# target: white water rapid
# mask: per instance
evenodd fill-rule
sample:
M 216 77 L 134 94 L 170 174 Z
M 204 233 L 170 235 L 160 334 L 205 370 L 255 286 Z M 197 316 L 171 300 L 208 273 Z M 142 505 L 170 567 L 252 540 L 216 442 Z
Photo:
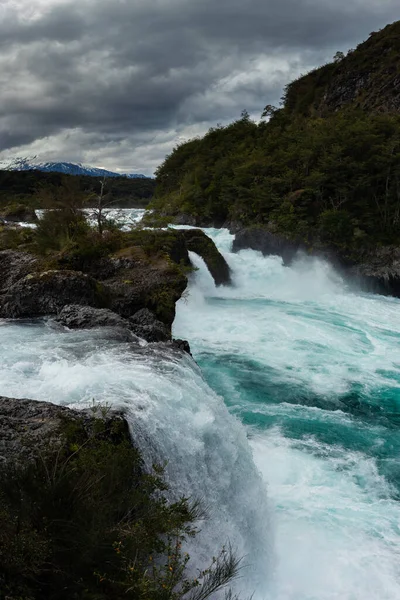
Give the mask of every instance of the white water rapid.
M 205 232 L 212 237 L 232 268 L 234 286 L 217 288 L 200 257 L 191 256 L 198 269 L 192 278 L 189 298 L 180 300 L 174 328 L 175 335 L 189 340 L 194 354 L 210 385 L 223 397 L 231 412 L 240 418 L 249 436 L 255 462 L 268 486 L 274 568 L 265 574 L 264 586 L 259 597 L 271 600 L 399 600 L 400 593 L 400 300 L 375 295 L 351 292 L 327 263 L 302 257 L 291 267 L 286 269 L 278 257 L 265 257 L 249 249 L 233 255 L 230 250 L 233 237 L 225 230 L 209 230 Z
M 200 368 L 189 357 L 158 345 L 138 344 L 121 332 L 108 330 L 68 331 L 50 321 L 30 322 L 0 321 L 0 394 L 12 397 L 40 399 L 76 407 L 89 406 L 93 400 L 126 409 L 133 435 L 148 461 L 168 459 L 167 476 L 175 491 L 202 500 L 208 516 L 190 550 L 194 564 L 205 564 L 229 540 L 247 564 L 236 586 L 245 599 L 254 592 L 254 600 L 400 600 L 400 333 L 400 300 L 349 291 L 328 264 L 303 258 L 287 269 L 277 257 L 264 258 L 254 251 L 230 252 L 232 237 L 226 230 L 207 230 L 226 257 L 233 271 L 234 286 L 216 288 L 201 258 L 191 255 L 198 269 L 191 277 L 188 297 L 178 302 L 174 336 L 188 339 Z

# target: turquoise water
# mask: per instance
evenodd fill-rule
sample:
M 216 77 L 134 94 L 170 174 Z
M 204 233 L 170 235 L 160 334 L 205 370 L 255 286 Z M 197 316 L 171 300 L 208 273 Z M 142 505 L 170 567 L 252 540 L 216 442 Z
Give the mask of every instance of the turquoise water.
M 232 238 L 226 230 L 206 230 L 223 252 L 233 271 L 234 287 L 216 288 L 201 259 L 193 255 L 198 270 L 192 278 L 189 298 L 180 301 L 174 328 L 175 335 L 186 337 L 209 385 L 223 398 L 229 409 L 245 426 L 256 464 L 268 487 L 273 537 L 274 566 L 263 596 L 276 600 L 344 599 L 349 600 L 395 600 L 400 596 L 400 300 L 350 290 L 328 264 L 309 258 L 301 258 L 290 268 L 283 267 L 279 257 L 264 258 L 259 253 L 248 250 L 235 255 L 230 252 Z
M 189 550 L 195 566 L 205 566 L 228 539 L 244 559 L 245 566 L 236 585 L 245 600 L 254 593 L 254 600 L 400 600 L 400 300 L 351 291 L 326 263 L 301 258 L 289 269 L 276 257 L 265 258 L 253 251 L 230 252 L 232 237 L 226 230 L 208 230 L 232 267 L 234 286 L 216 288 L 201 258 L 191 255 L 198 269 L 191 278 L 187 297 L 178 302 L 174 333 L 189 340 L 198 366 L 185 354 L 137 340 L 115 330 L 71 331 L 56 325 L 51 319 L 34 322 L 0 321 L 0 394 L 12 397 L 38 399 L 83 408 L 95 401 L 125 409 L 135 443 L 139 444 L 147 464 L 167 460 L 166 475 L 174 492 L 200 499 L 208 515 Z

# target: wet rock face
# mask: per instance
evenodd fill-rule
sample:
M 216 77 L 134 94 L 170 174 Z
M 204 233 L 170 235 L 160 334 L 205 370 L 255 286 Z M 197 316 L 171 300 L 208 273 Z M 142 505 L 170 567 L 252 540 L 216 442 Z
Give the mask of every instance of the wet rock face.
M 128 328 L 128 321 L 117 314 L 108 309 L 95 308 L 90 306 L 75 305 L 64 306 L 58 314 L 56 321 L 61 324 L 71 329 L 87 329 L 99 327 L 111 327 Z
M 250 228 L 239 231 L 236 235 L 233 245 L 233 250 L 237 252 L 243 249 L 251 249 L 262 252 L 264 256 L 273 255 L 281 256 L 285 265 L 290 265 L 298 251 L 305 250 L 309 254 L 327 260 L 350 282 L 354 282 L 363 289 L 375 293 L 400 297 L 400 248 L 390 246 L 361 250 L 349 257 L 346 252 L 332 246 L 326 246 L 316 239 L 312 249 L 278 234 L 272 233 L 265 229 L 259 228 Z
M 171 339 L 170 329 L 165 324 L 158 320 L 150 310 L 145 308 L 138 311 L 134 316 L 129 319 L 129 327 L 137 336 L 149 342 L 156 342 L 167 341 Z
M 365 283 L 370 290 L 379 293 L 400 297 L 400 248 L 390 246 L 373 249 L 374 251 L 363 252 L 360 256 L 359 261 L 349 269 L 350 274 L 354 277 L 359 279 L 361 283 Z
M 174 339 L 172 343 L 175 347 L 183 352 L 184 352 L 191 355 L 191 351 L 189 343 L 187 340 L 178 339 Z
M 230 269 L 226 261 L 213 242 L 201 229 L 191 229 L 189 230 L 183 230 L 182 233 L 185 239 L 188 250 L 194 252 L 203 258 L 214 280 L 216 285 L 227 285 L 231 284 L 231 276 Z
M 262 252 L 264 256 L 274 255 L 281 256 L 285 265 L 289 265 L 292 261 L 299 250 L 303 249 L 300 243 L 295 241 L 290 240 L 282 235 L 270 232 L 265 229 L 259 228 L 248 228 L 237 232 L 233 244 L 233 251 L 237 252 L 243 249 L 250 249 Z
M 155 315 L 149 310 L 145 308 L 140 310 L 130 318 L 126 319 L 108 309 L 100 309 L 89 306 L 73 305 L 69 305 L 62 308 L 57 316 L 56 321 L 60 324 L 71 329 L 91 329 L 99 327 L 108 327 L 117 329 L 132 333 L 138 337 L 148 342 L 162 342 L 171 340 L 171 335 L 169 327 L 157 319 Z
M 5 292 L 18 281 L 33 271 L 37 263 L 37 259 L 33 255 L 23 252 L 12 250 L 0 251 L 0 293 Z
M 49 442 L 55 446 L 60 445 L 62 435 L 61 428 L 66 419 L 79 421 L 82 425 L 89 435 L 96 419 L 103 418 L 111 431 L 113 422 L 118 423 L 120 432 L 130 441 L 129 429 L 121 414 L 113 413 L 103 416 L 100 410 L 86 410 L 78 411 L 46 402 L 31 400 L 0 397 L 0 460 L 2 464 L 11 463 L 24 465 L 28 461 L 38 456 L 42 448 L 48 447 Z
M 88 305 L 98 307 L 104 307 L 108 304 L 107 292 L 97 281 L 85 274 L 73 271 L 59 271 L 55 270 L 29 274 L 19 280 L 4 293 L 0 299 L 0 318 L 26 318 L 57 314 L 65 305 L 72 304 Z

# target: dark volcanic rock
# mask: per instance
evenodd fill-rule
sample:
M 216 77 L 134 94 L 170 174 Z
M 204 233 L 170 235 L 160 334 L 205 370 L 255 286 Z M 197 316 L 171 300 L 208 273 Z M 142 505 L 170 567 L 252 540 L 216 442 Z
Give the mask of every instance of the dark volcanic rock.
M 290 240 L 282 235 L 274 233 L 262 228 L 251 227 L 253 228 L 243 229 L 236 234 L 233 244 L 233 251 L 237 252 L 243 249 L 250 249 L 262 252 L 263 256 L 276 255 L 282 257 L 284 264 L 290 264 L 299 250 L 305 248 L 298 242 Z
M 102 285 L 92 278 L 82 273 L 73 271 L 55 271 L 29 274 L 12 285 L 0 299 L 0 317 L 7 318 L 26 318 L 56 314 L 66 305 L 72 304 L 87 305 L 101 308 L 107 305 L 108 297 Z
M 216 285 L 229 285 L 231 282 L 231 276 L 230 269 L 226 261 L 213 242 L 201 229 L 191 229 L 189 230 L 183 230 L 182 233 L 186 241 L 187 249 L 194 252 L 203 258 L 214 280 Z
M 23 399 L 0 397 L 0 462 L 24 463 L 38 456 L 41 450 L 48 446 L 49 442 L 57 447 L 61 441 L 61 427 L 66 418 L 79 421 L 83 424 L 86 431 L 90 434 L 96 419 L 102 418 L 111 429 L 114 422 L 125 423 L 124 429 L 126 437 L 130 440 L 129 429 L 121 414 L 112 413 L 104 417 L 99 410 L 87 410 L 79 411 L 45 402 Z
M 33 255 L 23 252 L 11 250 L 0 251 L 0 294 L 9 290 L 11 286 L 34 270 L 37 260 Z
M 241 229 L 236 235 L 232 250 L 237 251 L 248 248 L 260 251 L 265 255 L 277 255 L 282 257 L 285 265 L 289 265 L 299 250 L 304 250 L 309 254 L 328 261 L 351 283 L 355 283 L 359 287 L 371 292 L 400 297 L 400 247 L 386 246 L 359 250 L 350 256 L 345 252 L 336 247 L 326 245 L 315 239 L 312 248 L 278 234 L 272 233 L 266 229 L 258 228 Z
M 156 265 L 147 264 L 142 267 L 136 267 L 128 268 L 111 279 L 105 280 L 103 283 L 110 296 L 109 308 L 125 318 L 131 317 L 142 308 L 147 308 L 155 313 L 156 317 L 170 327 L 175 317 L 175 304 L 180 298 L 187 285 L 187 277 L 174 266 L 170 267 L 166 261 Z
M 174 339 L 172 342 L 175 347 L 182 351 L 187 353 L 191 355 L 191 351 L 190 346 L 188 341 L 180 339 Z
M 0 255 L 0 318 L 29 318 L 57 314 L 67 305 L 91 306 L 97 308 L 107 308 L 124 318 L 129 318 L 143 308 L 153 311 L 158 319 L 170 327 L 175 317 L 175 303 L 181 296 L 187 285 L 187 279 L 182 269 L 176 266 L 170 257 L 160 256 L 153 260 L 147 258 L 143 260 L 128 257 L 112 258 L 105 260 L 104 264 L 96 263 L 96 273 L 98 280 L 89 274 L 73 270 L 54 270 L 39 272 L 39 264 L 36 258 L 26 253 L 13 251 L 2 251 Z M 183 247 L 188 257 L 184 240 L 180 237 L 177 244 Z
M 96 308 L 90 306 L 72 305 L 68 305 L 63 307 L 59 313 L 58 313 L 56 321 L 65 326 L 71 329 L 80 328 L 112 327 L 129 328 L 129 322 L 117 314 L 108 309 Z
M 149 342 L 154 342 L 167 341 L 171 339 L 170 329 L 165 324 L 158 320 L 150 310 L 145 308 L 140 310 L 132 317 L 129 320 L 130 329 L 139 337 Z
M 400 248 L 391 246 L 384 246 L 362 253 L 358 258 L 357 263 L 352 265 L 348 270 L 349 274 L 363 285 L 373 292 L 400 297 Z

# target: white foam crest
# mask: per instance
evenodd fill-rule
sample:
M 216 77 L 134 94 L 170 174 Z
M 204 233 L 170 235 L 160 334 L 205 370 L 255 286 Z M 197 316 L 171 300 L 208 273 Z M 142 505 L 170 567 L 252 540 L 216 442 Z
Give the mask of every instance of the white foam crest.
M 323 398 L 328 400 L 330 409 L 340 397 L 355 387 L 367 396 L 383 403 L 381 389 L 389 393 L 390 411 L 399 411 L 400 365 L 398 347 L 400 333 L 399 300 L 350 291 L 329 264 L 323 261 L 300 256 L 290 267 L 284 267 L 279 257 L 265 257 L 251 249 L 231 254 L 228 233 L 206 230 L 216 241 L 233 271 L 234 286 L 216 288 L 200 258 L 193 259 L 199 270 L 192 275 L 187 302 L 179 302 L 174 334 L 188 337 L 195 356 L 209 365 L 233 410 L 257 425 L 257 429 L 249 429 L 256 464 L 268 483 L 273 510 L 273 535 L 276 561 L 273 580 L 266 579 L 263 598 L 269 600 L 400 600 L 400 508 L 392 489 L 373 458 L 340 445 L 324 444 L 308 434 L 292 440 L 286 438 L 291 424 L 307 423 L 307 431 L 335 431 L 336 424 L 350 445 L 356 436 L 369 439 L 377 451 L 380 444 L 390 443 L 381 424 L 370 419 L 365 421 L 341 410 L 323 410 Z M 282 396 L 275 402 L 258 390 L 257 403 L 241 396 L 241 378 L 247 368 L 268 378 L 268 386 L 318 395 L 321 407 L 287 403 Z M 260 433 L 264 421 L 282 423 L 282 432 L 276 427 Z
M 309 439 L 308 443 L 319 456 L 311 455 L 285 438 L 277 428 L 254 438 L 251 443 L 256 464 L 268 482 L 275 530 L 276 556 L 274 576 L 266 587 L 266 600 L 398 600 L 400 596 L 400 522 L 397 502 L 390 500 L 388 485 L 378 473 L 375 462 L 357 453 L 345 452 L 340 448 L 318 444 L 315 440 Z M 360 487 L 360 478 L 365 486 Z
M 192 260 L 198 270 L 192 277 L 188 298 L 179 302 L 173 333 L 178 337 L 188 337 L 197 353 L 212 351 L 217 354 L 239 355 L 266 365 L 274 372 L 274 377 L 300 385 L 319 393 L 343 394 L 356 383 L 366 388 L 376 386 L 398 387 L 400 379 L 400 367 L 394 333 L 400 334 L 400 321 L 398 317 L 400 302 L 396 299 L 364 294 L 350 293 L 330 265 L 320 260 L 301 257 L 290 267 L 284 267 L 279 257 L 264 257 L 258 252 L 246 249 L 238 254 L 224 253 L 232 269 L 234 285 L 216 287 L 202 259 L 192 255 Z
M 0 394 L 20 398 L 27 397 L 75 407 L 85 407 L 94 401 L 126 409 L 134 440 L 139 444 L 147 463 L 169 461 L 165 471 L 175 493 L 201 499 L 209 518 L 201 525 L 202 531 L 191 545 L 189 551 L 197 567 L 206 566 L 228 540 L 251 567 L 244 572 L 243 585 L 252 590 L 257 586 L 257 576 L 268 571 L 269 536 L 266 488 L 254 465 L 244 429 L 239 422 L 229 414 L 222 400 L 208 386 L 190 356 L 149 346 L 142 348 L 135 344 L 117 342 L 104 331 L 60 332 L 44 326 L 5 324 L 0 330 Z

